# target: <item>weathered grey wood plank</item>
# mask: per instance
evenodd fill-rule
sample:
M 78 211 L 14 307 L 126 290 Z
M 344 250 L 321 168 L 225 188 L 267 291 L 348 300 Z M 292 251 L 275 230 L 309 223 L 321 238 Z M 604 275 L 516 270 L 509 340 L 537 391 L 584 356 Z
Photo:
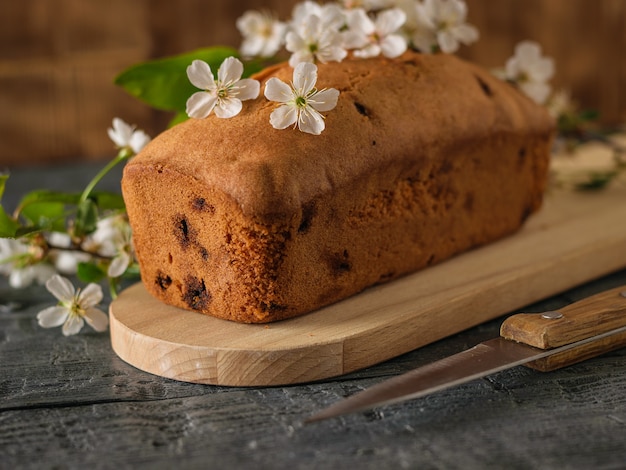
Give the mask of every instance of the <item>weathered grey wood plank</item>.
M 616 355 L 558 374 L 557 378 L 537 379 L 538 372 L 520 368 L 497 376 L 489 381 L 480 381 L 424 399 L 361 415 L 350 416 L 305 427 L 300 426 L 301 418 L 349 391 L 373 384 L 377 379 L 254 390 L 237 390 L 173 399 L 6 411 L 0 414 L 0 445 L 8 465 L 28 462 L 33 454 L 53 466 L 70 462 L 97 465 L 106 459 L 106 466 L 146 466 L 166 468 L 181 460 L 189 466 L 208 464 L 209 468 L 335 468 L 349 463 L 360 468 L 460 468 L 483 468 L 500 464 L 509 468 L 600 468 L 621 463 L 626 455 L 623 445 L 626 417 L 625 399 L 615 394 L 626 387 L 626 376 L 611 376 L 610 369 L 623 367 L 624 355 Z M 598 372 L 610 377 L 597 383 Z

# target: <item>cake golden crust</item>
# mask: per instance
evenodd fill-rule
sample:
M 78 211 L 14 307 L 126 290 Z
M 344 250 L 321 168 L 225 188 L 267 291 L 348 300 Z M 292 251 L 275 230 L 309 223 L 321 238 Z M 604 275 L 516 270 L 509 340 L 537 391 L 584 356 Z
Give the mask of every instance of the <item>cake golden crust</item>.
M 243 111 L 233 119 L 190 120 L 167 131 L 150 143 L 125 169 L 123 189 L 144 284 L 153 295 L 167 303 L 240 322 L 268 322 L 299 315 L 349 296 L 371 285 L 401 276 L 516 231 L 527 217 L 540 206 L 545 183 L 553 124 L 546 112 L 512 88 L 480 68 L 449 55 L 424 55 L 410 52 L 397 59 L 361 59 L 319 65 L 319 88 L 332 87 L 341 91 L 337 107 L 326 115 L 326 130 L 319 136 L 272 128 L 268 118 L 275 105 L 262 98 L 244 104 Z M 283 64 L 258 74 L 262 86 L 273 75 L 289 83 L 293 69 Z

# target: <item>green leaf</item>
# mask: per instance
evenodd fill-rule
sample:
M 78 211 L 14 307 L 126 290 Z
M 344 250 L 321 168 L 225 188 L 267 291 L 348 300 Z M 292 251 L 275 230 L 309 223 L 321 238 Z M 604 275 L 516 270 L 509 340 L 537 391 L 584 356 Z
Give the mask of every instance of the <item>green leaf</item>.
M 32 223 L 31 224 L 43 230 L 61 231 L 65 231 L 65 204 L 57 202 L 34 202 L 23 208 L 20 214 Z
M 587 181 L 577 184 L 576 188 L 580 190 L 591 191 L 599 190 L 604 188 L 617 176 L 618 172 L 616 171 L 608 171 L 604 172 L 594 172 L 589 175 L 589 179 Z
M 78 202 L 78 196 L 49 190 L 36 190 L 28 193 L 23 197 L 18 207 L 20 215 L 27 219 L 36 230 L 45 229 L 57 231 L 61 231 L 65 230 L 65 205 Z
M 31 224 L 29 231 L 51 230 L 56 231 L 64 231 L 66 228 L 67 206 L 74 206 L 79 204 L 80 198 L 80 193 L 68 193 L 46 190 L 35 190 L 25 195 L 19 205 L 20 209 L 19 213 Z M 122 197 L 120 194 L 108 192 L 94 192 L 91 197 L 91 201 L 89 205 L 94 204 L 100 211 L 115 210 L 125 210 L 125 205 Z M 82 209 L 88 209 L 87 205 Z
M 4 208 L 0 204 L 0 238 L 14 238 L 19 227 L 18 222 L 13 219 L 5 212 Z M 8 174 L 0 174 L 0 199 L 1 201 L 5 188 L 6 182 L 9 176 Z
M 579 116 L 581 120 L 586 121 L 594 121 L 598 119 L 599 117 L 599 113 L 597 110 L 589 109 L 588 110 L 584 110 L 579 113 Z
M 98 191 L 91 194 L 91 198 L 94 199 L 96 204 L 101 211 L 114 210 L 125 210 L 125 204 L 122 195 L 117 193 L 105 192 Z
M 169 129 L 170 128 L 187 120 L 188 119 L 188 115 L 184 112 L 177 112 L 175 116 L 172 118 L 168 124 Z
M 80 195 L 47 190 L 36 190 L 28 193 L 23 197 L 19 205 L 19 214 L 27 220 L 32 226 L 31 230 L 45 230 L 62 231 L 66 228 L 65 224 L 66 206 L 70 204 L 77 204 Z
M 0 199 L 1 201 L 5 189 L 7 179 L 8 181 L 9 175 L 10 174 L 5 173 L 0 173 Z
M 28 193 L 23 197 L 18 207 L 19 214 L 26 218 L 33 225 L 44 228 L 49 228 L 48 224 L 53 223 L 59 225 L 64 225 L 62 220 L 58 220 L 65 216 L 65 206 L 69 204 L 76 204 L 79 199 L 79 195 L 47 190 L 36 190 Z
M 45 190 L 35 190 L 28 193 L 23 197 L 20 203 L 20 207 L 28 204 L 41 202 L 60 202 L 66 204 L 73 204 L 78 203 L 79 195 L 74 193 L 68 193 L 43 189 Z
M 77 271 L 77 275 L 79 279 L 83 282 L 98 282 L 105 278 L 107 274 L 102 268 L 92 263 L 82 262 L 78 264 Z
M 91 199 L 87 199 L 81 202 L 78 206 L 75 222 L 75 230 L 74 235 L 80 237 L 91 233 L 96 230 L 98 218 L 98 208 L 95 202 Z
M 150 61 L 131 66 L 116 77 L 115 84 L 121 86 L 129 93 L 155 108 L 162 110 L 184 112 L 186 107 L 186 101 L 191 95 L 199 90 L 190 83 L 186 73 L 187 68 L 194 59 L 202 60 L 208 63 L 215 75 L 223 60 L 233 55 L 237 58 L 238 54 L 235 49 L 227 47 L 212 47 L 200 49 L 180 55 Z

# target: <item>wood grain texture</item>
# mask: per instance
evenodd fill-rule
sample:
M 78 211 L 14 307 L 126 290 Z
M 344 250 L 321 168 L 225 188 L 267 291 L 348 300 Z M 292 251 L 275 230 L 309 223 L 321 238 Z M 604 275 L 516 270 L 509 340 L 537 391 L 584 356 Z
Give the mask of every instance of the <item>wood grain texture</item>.
M 569 366 L 612 351 L 626 347 L 626 332 L 621 332 L 606 338 L 579 346 L 538 360 L 527 363 L 525 366 L 544 372 L 552 371 L 560 368 Z
M 502 325 L 501 334 L 504 338 L 523 343 L 542 349 L 550 349 L 579 341 L 626 326 L 626 285 L 614 289 L 580 301 L 554 312 L 560 316 L 552 318 L 547 318 L 542 314 L 518 314 L 507 319 Z
M 357 370 L 402 354 L 624 266 L 626 259 L 626 187 L 617 187 L 591 196 L 564 191 L 550 195 L 544 208 L 517 234 L 388 284 L 375 287 L 344 301 L 304 316 L 268 325 L 243 325 L 184 311 L 161 303 L 147 294 L 141 285 L 134 286 L 119 297 L 110 307 L 112 346 L 122 359 L 145 371 L 179 380 L 203 383 L 240 386 L 288 384 L 319 380 Z

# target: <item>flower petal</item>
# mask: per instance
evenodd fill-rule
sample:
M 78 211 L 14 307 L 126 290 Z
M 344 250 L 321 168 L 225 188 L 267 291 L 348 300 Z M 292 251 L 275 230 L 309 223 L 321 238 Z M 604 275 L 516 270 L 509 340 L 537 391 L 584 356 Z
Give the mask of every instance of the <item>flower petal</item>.
M 109 322 L 108 317 L 104 312 L 98 309 L 94 308 L 89 308 L 85 313 L 84 320 L 96 331 L 101 332 L 106 330 Z
M 191 65 L 187 67 L 187 75 L 190 82 L 196 87 L 202 90 L 212 90 L 216 88 L 214 77 L 209 65 L 205 62 L 200 60 L 194 60 Z
M 186 107 L 186 112 L 189 117 L 199 119 L 206 118 L 211 113 L 217 102 L 217 97 L 210 93 L 206 92 L 196 92 L 187 100 Z
M 60 251 L 56 256 L 55 261 L 55 267 L 57 271 L 63 274 L 72 275 L 77 274 L 78 264 L 81 262 L 89 262 L 90 257 L 87 253 L 79 252 Z
M 305 62 L 312 63 L 315 59 L 313 55 L 307 50 L 302 50 L 296 52 L 292 54 L 289 60 L 289 64 L 293 69 L 300 63 Z
M 479 38 L 479 30 L 475 27 L 471 25 L 465 24 L 461 24 L 451 28 L 451 32 L 456 39 L 462 43 L 468 45 L 478 40 Z
M 255 99 L 259 96 L 260 90 L 260 85 L 259 81 L 252 79 L 242 79 L 237 82 L 233 88 L 236 93 L 236 98 L 242 101 L 251 99 Z
M 67 234 L 62 232 L 50 232 L 46 237 L 49 243 L 54 246 L 64 248 L 68 248 L 72 245 L 72 241 L 71 237 Z
M 84 325 L 84 321 L 83 318 L 77 315 L 70 315 L 67 320 L 63 325 L 62 331 L 64 336 L 68 336 L 76 334 L 81 330 Z
M 376 26 L 376 30 L 380 36 L 385 36 L 396 32 L 406 21 L 407 17 L 404 11 L 398 8 L 392 8 L 394 9 L 389 9 L 382 12 L 377 16 L 375 24 Z
M 437 37 L 438 43 L 441 49 L 445 53 L 453 53 L 459 48 L 459 44 L 456 38 L 449 31 L 445 30 L 437 33 Z
M 34 275 L 33 271 L 31 267 L 25 267 L 27 268 L 19 269 L 15 268 L 10 271 L 9 280 L 9 285 L 13 288 L 17 289 L 26 287 L 31 285 L 34 280 Z
M 103 297 L 102 289 L 100 285 L 93 283 L 89 283 L 84 290 L 82 290 L 78 296 L 77 302 L 81 308 L 86 309 L 98 304 L 102 301 Z
M 393 58 L 397 57 L 401 55 L 406 51 L 407 47 L 407 43 L 405 39 L 399 35 L 392 34 L 385 37 L 380 43 L 380 47 L 384 56 L 389 58 Z
M 504 72 L 505 78 L 511 80 L 516 80 L 521 73 L 520 65 L 518 59 L 515 57 L 510 57 L 507 61 L 505 65 Z
M 379 56 L 381 51 L 381 47 L 377 44 L 370 44 L 365 47 L 361 49 L 354 51 L 354 56 L 360 58 L 370 58 Z
M 107 273 L 108 277 L 115 278 L 121 276 L 125 272 L 128 267 L 130 263 L 130 256 L 127 252 L 122 251 L 113 259 L 108 268 Z
M 302 37 L 296 33 L 292 31 L 287 33 L 285 40 L 285 46 L 288 51 L 294 53 L 303 49 L 307 47 L 306 43 Z
M 302 96 L 306 96 L 315 86 L 317 79 L 317 65 L 307 62 L 300 62 L 295 68 L 293 74 L 293 79 L 294 87 Z
M 51 277 L 46 283 L 46 287 L 48 291 L 54 295 L 59 301 L 64 302 L 68 302 L 72 301 L 75 293 L 75 289 L 71 282 L 66 278 L 56 274 Z
M 37 315 L 38 324 L 42 327 L 45 328 L 57 327 L 63 324 L 66 320 L 68 316 L 69 312 L 67 308 L 59 306 L 52 306 L 40 311 Z
M 223 85 L 227 84 L 231 84 L 239 81 L 242 75 L 244 70 L 243 65 L 241 61 L 234 57 L 228 57 L 223 61 L 218 70 L 218 82 Z
M 272 57 L 280 50 L 282 46 L 285 33 L 287 26 L 283 23 L 275 22 L 272 28 L 272 36 L 266 40 L 263 48 L 260 52 L 260 57 Z
M 376 30 L 375 24 L 367 15 L 364 9 L 360 8 L 356 8 L 348 12 L 347 17 L 348 30 L 359 33 L 364 36 L 372 35 Z
M 464 21 L 467 13 L 467 7 L 464 1 L 456 0 L 447 0 L 442 2 L 438 2 L 438 19 L 443 22 L 449 24 L 456 24 Z
M 306 42 L 310 43 L 321 34 L 319 33 L 324 29 L 322 23 L 321 18 L 316 14 L 310 14 L 306 19 L 300 26 L 298 31 L 300 35 Z
M 37 283 L 41 284 L 45 284 L 50 278 L 56 274 L 56 270 L 52 265 L 45 263 L 40 263 L 30 267 L 31 271 L 32 269 L 33 276 Z
M 336 107 L 337 102 L 339 94 L 339 91 L 333 88 L 330 89 L 322 90 L 316 93 L 311 97 L 306 102 L 317 111 L 329 111 Z
M 127 146 L 133 132 L 133 128 L 121 119 L 117 117 L 113 119 L 113 128 L 108 128 L 108 134 L 111 140 L 119 147 L 123 147 Z
M 522 41 L 516 45 L 515 50 L 515 55 L 521 63 L 525 65 L 533 63 L 541 57 L 541 49 L 540 45 L 532 41 Z
M 551 79 L 554 73 L 554 61 L 550 58 L 541 58 L 534 63 L 532 67 L 528 71 L 529 76 L 535 81 L 543 82 L 547 81 Z
M 261 56 L 261 52 L 265 46 L 265 42 L 263 38 L 259 36 L 252 36 L 245 39 L 244 40 L 241 45 L 240 48 L 241 55 L 246 58 Z
M 297 109 L 293 105 L 283 104 L 273 111 L 270 116 L 270 124 L 276 129 L 284 129 L 296 123 L 298 119 L 298 114 Z
M 215 114 L 220 118 L 229 118 L 233 117 L 239 113 L 242 108 L 242 103 L 240 99 L 234 98 L 223 98 L 218 100 L 216 107 L 214 109 Z
M 287 84 L 276 77 L 272 77 L 266 83 L 264 91 L 264 95 L 268 100 L 273 101 L 284 103 L 290 101 L 293 97 L 293 91 L 291 87 Z
M 325 129 L 325 125 L 323 116 L 313 108 L 308 107 L 301 110 L 298 121 L 298 128 L 303 132 L 318 135 Z
M 342 43 L 344 48 L 349 49 L 359 49 L 365 47 L 369 42 L 368 38 L 365 34 L 355 31 L 349 30 L 342 33 Z
M 341 62 L 347 55 L 347 51 L 343 47 L 339 46 L 334 46 L 330 47 L 326 47 L 321 49 L 315 56 L 321 63 L 334 62 L 332 61 Z
M 541 105 L 545 103 L 548 98 L 550 94 L 551 88 L 548 84 L 540 82 L 525 82 L 519 84 L 520 89 L 529 97 L 537 103 Z
M 145 132 L 141 130 L 136 130 L 133 134 L 130 140 L 129 145 L 135 154 L 139 153 L 150 141 L 151 139 Z
M 434 5 L 432 1 L 426 0 L 422 3 L 416 2 L 415 7 L 414 5 L 413 10 L 415 17 L 413 19 L 417 24 L 419 30 L 434 32 L 436 28 L 435 21 Z
M 421 52 L 426 54 L 430 54 L 433 52 L 433 48 L 437 45 L 437 41 L 435 33 L 431 31 L 421 30 L 417 30 L 411 37 L 411 41 L 414 47 L 415 47 Z

